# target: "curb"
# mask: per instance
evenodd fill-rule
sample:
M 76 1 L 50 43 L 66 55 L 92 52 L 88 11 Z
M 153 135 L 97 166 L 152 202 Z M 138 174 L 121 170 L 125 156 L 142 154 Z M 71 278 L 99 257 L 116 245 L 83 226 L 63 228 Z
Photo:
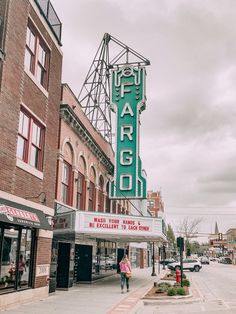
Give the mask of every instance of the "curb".
M 189 289 L 190 291 L 189 295 L 185 296 L 180 296 L 166 297 L 166 299 L 160 298 L 158 300 L 158 297 L 154 299 L 147 299 L 143 298 L 142 301 L 144 306 L 162 304 L 184 304 L 201 302 L 203 300 L 201 297 L 195 298 L 197 297 L 193 297 L 193 292 L 192 294 L 191 289 Z
M 193 293 L 191 288 L 189 288 L 189 295 L 183 296 L 179 296 L 165 297 L 165 299 L 156 297 L 155 299 L 147 298 L 145 298 L 145 293 L 144 295 L 138 303 L 142 303 L 143 307 L 146 306 L 154 305 L 158 305 L 163 304 L 163 305 L 174 304 L 187 304 L 201 302 L 203 301 L 203 297 L 199 291 L 198 291 L 198 295 L 200 296 L 195 297 Z M 196 290 L 198 290 L 197 288 L 194 284 Z M 139 312 L 135 312 L 133 313 L 137 313 Z

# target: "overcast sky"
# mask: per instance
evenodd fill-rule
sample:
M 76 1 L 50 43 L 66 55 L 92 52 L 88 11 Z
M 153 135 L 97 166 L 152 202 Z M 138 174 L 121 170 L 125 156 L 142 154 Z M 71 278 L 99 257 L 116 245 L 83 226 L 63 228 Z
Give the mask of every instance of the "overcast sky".
M 141 54 L 151 61 L 151 65 L 147 68 L 147 106 L 141 117 L 141 157 L 148 176 L 148 190 L 161 190 L 168 220 L 177 231 L 179 222 L 186 214 L 191 218 L 204 217 L 199 231 L 204 233 L 213 231 L 216 220 L 221 233 L 232 227 L 236 227 L 236 0 L 230 0 L 168 0 L 69 0 L 51 0 L 63 24 L 62 37 L 64 59 L 63 72 L 63 81 L 69 84 L 77 96 L 85 78 L 104 33 L 109 33 Z

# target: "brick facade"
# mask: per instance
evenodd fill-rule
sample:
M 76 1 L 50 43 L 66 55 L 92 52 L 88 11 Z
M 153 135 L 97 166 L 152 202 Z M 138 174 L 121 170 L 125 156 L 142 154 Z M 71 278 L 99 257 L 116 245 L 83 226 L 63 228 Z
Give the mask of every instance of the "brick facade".
M 46 190 L 47 205 L 53 207 L 56 177 L 56 161 L 59 111 L 62 56 L 60 49 L 54 43 L 51 36 L 38 17 L 38 12 L 35 12 L 29 1 L 14 0 L 9 2 L 9 10 L 8 14 L 5 44 L 5 58 L 1 85 L 0 104 L 0 115 L 1 113 L 0 128 L 1 135 L 0 144 L 1 149 L 0 156 L 0 167 L 1 173 L 0 184 L 1 190 L 23 197 L 35 196 L 41 192 Z M 17 135 L 19 120 L 20 105 L 25 104 L 46 126 L 46 134 L 44 151 L 43 174 L 44 179 L 42 180 L 23 170 L 16 166 L 16 157 Z M 50 48 L 50 68 L 49 77 L 48 98 L 44 94 L 24 70 L 24 60 L 26 36 L 26 29 L 29 17 L 37 27 Z M 39 202 L 36 198 L 34 201 Z
M 82 132 L 75 132 L 73 122 L 69 122 L 70 116 L 61 118 L 60 123 L 60 136 L 58 162 L 58 170 L 56 198 L 59 202 L 62 202 L 62 170 L 64 161 L 68 162 L 72 167 L 73 172 L 72 193 L 72 201 L 69 205 L 75 208 L 76 206 L 76 180 L 79 171 L 85 176 L 85 187 L 84 191 L 85 199 L 85 210 L 88 211 L 89 193 L 89 183 L 91 180 L 95 184 L 96 198 L 94 211 L 98 211 L 99 180 L 101 177 L 104 183 L 102 192 L 104 199 L 103 205 L 100 211 L 105 213 L 106 209 L 106 203 L 105 201 L 108 196 L 108 188 L 110 179 L 113 174 L 114 153 L 110 144 L 96 131 L 83 112 L 77 99 L 67 84 L 62 85 L 62 104 L 68 106 L 69 115 L 77 117 L 86 134 L 82 136 Z M 118 201 L 111 201 L 109 212 L 130 214 L 130 203 L 126 200 L 122 200 Z M 61 112 L 61 117 L 64 115 Z
M 28 205 L 53 217 L 55 194 L 57 159 L 59 120 L 59 110 L 61 94 L 62 53 L 59 40 L 53 33 L 49 23 L 40 11 L 38 6 L 34 0 L 0 0 L 0 48 L 4 53 L 4 61 L 0 61 L 0 158 L 0 197 L 5 196 L 9 200 L 21 205 Z M 45 128 L 42 171 L 17 158 L 17 144 L 20 113 L 22 106 Z M 38 37 L 46 45 L 49 57 L 48 78 L 48 85 L 45 89 L 42 84 L 31 71 L 25 68 L 25 59 L 27 28 L 29 22 L 33 25 Z M 48 231 L 45 237 L 37 236 L 36 241 L 35 263 L 33 273 L 33 288 L 47 287 L 47 276 L 43 274 L 37 274 L 37 267 L 41 265 L 48 265 L 48 270 L 51 260 L 51 253 L 52 231 Z M 44 194 L 46 204 L 42 205 L 42 200 L 39 196 L 40 192 Z M 39 59 L 35 59 L 35 68 Z

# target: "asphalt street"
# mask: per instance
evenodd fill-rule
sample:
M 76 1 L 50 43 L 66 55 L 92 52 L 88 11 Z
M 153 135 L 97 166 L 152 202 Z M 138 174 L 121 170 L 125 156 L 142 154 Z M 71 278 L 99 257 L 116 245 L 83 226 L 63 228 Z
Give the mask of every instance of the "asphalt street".
M 92 284 L 82 284 L 75 286 L 68 291 L 58 291 L 54 294 L 43 300 L 36 301 L 21 305 L 15 306 L 4 311 L 7 314 L 44 314 L 48 313 L 53 314 L 73 314 L 77 313 L 90 314 L 122 314 L 201 314 L 236 314 L 236 266 L 220 264 L 213 262 L 209 265 L 203 265 L 203 269 L 199 273 L 186 271 L 186 275 L 191 278 L 193 290 L 198 291 L 198 298 L 182 300 L 183 302 L 171 304 L 143 305 L 142 297 L 149 288 L 153 286 L 153 281 L 157 281 L 163 276 L 164 270 L 161 270 L 161 274 L 156 277 L 151 277 L 152 269 L 134 269 L 131 281 L 131 292 L 123 294 L 120 293 L 120 280 L 118 275 L 112 276 L 98 281 Z
M 154 306 L 147 305 L 137 311 L 136 314 L 156 314 L 160 313 L 165 314 L 198 314 L 202 313 L 209 314 L 236 314 L 236 265 L 230 265 L 220 264 L 212 261 L 210 265 L 203 265 L 202 269 L 199 273 L 186 271 L 186 275 L 193 281 L 193 285 L 198 289 L 202 301 L 198 302 L 192 302 L 184 304 L 162 304 Z

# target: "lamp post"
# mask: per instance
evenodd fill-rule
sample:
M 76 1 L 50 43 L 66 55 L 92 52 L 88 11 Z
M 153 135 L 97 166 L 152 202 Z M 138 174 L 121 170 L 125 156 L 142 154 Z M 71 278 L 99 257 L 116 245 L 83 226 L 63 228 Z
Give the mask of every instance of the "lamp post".
M 166 254 L 165 250 L 165 246 L 163 243 L 162 250 L 162 256 L 163 266 L 163 270 L 165 270 L 165 264 Z
M 152 272 L 151 276 L 157 276 L 155 272 L 155 251 L 154 242 L 152 242 Z

